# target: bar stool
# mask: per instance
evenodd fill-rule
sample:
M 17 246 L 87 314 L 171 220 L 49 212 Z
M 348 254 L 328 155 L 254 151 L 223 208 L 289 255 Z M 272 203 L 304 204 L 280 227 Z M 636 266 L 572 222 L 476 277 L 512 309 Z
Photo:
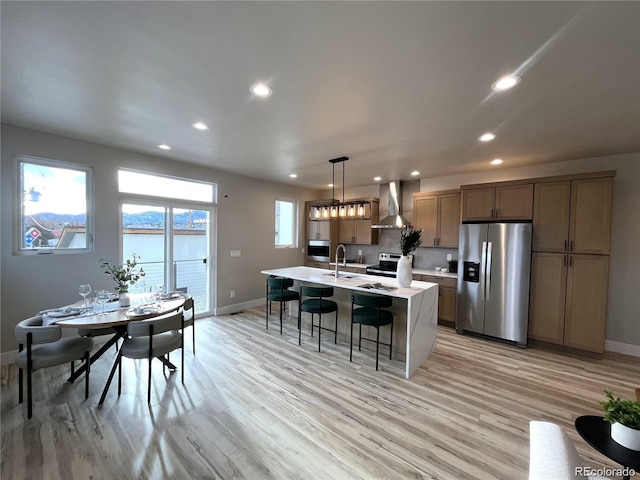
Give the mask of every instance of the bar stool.
M 282 313 L 286 302 L 289 302 L 293 300 L 299 300 L 300 296 L 298 292 L 290 290 L 289 289 L 294 283 L 292 279 L 280 277 L 270 276 L 267 279 L 266 304 L 266 329 L 268 330 L 269 315 L 271 310 L 271 302 L 275 301 L 279 302 L 280 310 L 280 333 L 282 336 Z
M 306 312 L 311 313 L 311 336 L 313 336 L 313 330 L 316 325 L 314 323 L 314 314 L 318 314 L 319 318 L 318 326 L 318 350 L 320 353 L 321 343 L 321 330 L 326 330 L 334 333 L 334 343 L 337 344 L 338 304 L 335 302 L 326 298 L 332 297 L 334 293 L 333 287 L 318 287 L 306 285 L 301 285 L 300 291 L 299 314 L 298 312 L 299 345 L 301 345 L 302 312 Z M 322 326 L 322 314 L 330 313 L 335 311 L 335 329 L 330 329 Z M 304 297 L 309 297 L 305 301 Z
M 391 361 L 392 355 L 393 333 L 393 314 L 389 311 L 384 309 L 392 306 L 393 298 L 386 296 L 375 296 L 362 294 L 353 292 L 351 298 L 352 298 L 351 321 L 350 356 L 350 363 L 352 360 L 353 328 L 354 324 L 359 324 L 359 336 L 358 349 L 361 350 L 361 340 L 376 341 L 376 370 L 378 370 L 378 361 L 379 345 L 381 344 L 389 347 L 389 358 Z M 379 328 L 387 325 L 391 325 L 390 340 L 390 344 L 380 342 L 379 337 Z M 376 328 L 376 338 L 375 340 L 362 337 L 362 325 L 368 325 Z M 359 305 L 359 309 L 354 307 Z

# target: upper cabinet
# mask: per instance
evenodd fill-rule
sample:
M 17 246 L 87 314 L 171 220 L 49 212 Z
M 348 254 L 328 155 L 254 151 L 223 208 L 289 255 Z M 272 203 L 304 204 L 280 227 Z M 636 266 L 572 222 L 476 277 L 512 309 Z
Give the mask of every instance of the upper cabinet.
M 423 230 L 422 238 L 423 242 L 421 246 L 426 247 L 457 248 L 458 242 L 460 219 L 460 209 L 461 195 L 459 189 L 439 192 L 422 192 L 413 194 L 413 227 Z
M 365 199 L 371 203 L 371 210 L 370 219 L 358 219 L 344 218 L 339 220 L 339 226 L 338 243 L 351 244 L 372 245 L 378 243 L 378 230 L 370 228 L 379 221 L 379 199 Z
M 605 177 L 535 183 L 535 201 L 533 223 L 533 251 L 608 255 L 610 251 L 610 243 L 613 176 Z
M 533 212 L 533 183 L 518 183 L 510 184 L 505 184 L 493 186 L 471 185 L 462 186 L 462 221 L 490 221 L 513 220 L 531 220 Z
M 338 220 L 313 220 L 314 217 L 312 213 L 313 207 L 319 202 L 309 201 L 305 203 L 305 209 L 307 221 L 306 228 L 306 238 L 309 240 L 322 240 L 335 241 L 338 233 Z

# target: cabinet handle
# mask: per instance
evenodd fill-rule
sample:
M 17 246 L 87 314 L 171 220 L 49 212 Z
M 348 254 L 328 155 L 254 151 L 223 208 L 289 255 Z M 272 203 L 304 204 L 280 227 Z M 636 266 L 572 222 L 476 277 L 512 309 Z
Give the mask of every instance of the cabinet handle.
M 433 241 L 433 246 L 436 246 L 436 238 L 434 238 Z
M 564 246 L 563 251 L 566 252 L 567 250 L 567 246 L 568 242 L 566 239 L 564 242 Z
M 569 267 L 572 267 L 573 265 L 573 256 L 569 256 Z
M 572 239 L 570 242 L 570 251 L 573 251 L 574 249 L 574 242 Z

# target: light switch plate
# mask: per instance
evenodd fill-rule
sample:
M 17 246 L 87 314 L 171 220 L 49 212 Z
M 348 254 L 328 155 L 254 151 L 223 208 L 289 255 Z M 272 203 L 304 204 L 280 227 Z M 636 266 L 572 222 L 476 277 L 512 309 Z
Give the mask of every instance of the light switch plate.
M 230 252 L 230 256 L 233 257 L 240 257 L 241 255 L 241 250 L 231 250 Z

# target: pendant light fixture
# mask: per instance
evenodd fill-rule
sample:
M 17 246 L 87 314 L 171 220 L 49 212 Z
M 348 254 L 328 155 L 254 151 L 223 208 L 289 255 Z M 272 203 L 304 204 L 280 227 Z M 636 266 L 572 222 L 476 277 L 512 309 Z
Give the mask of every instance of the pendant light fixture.
M 315 204 L 309 209 L 309 219 L 316 221 L 330 220 L 341 218 L 364 219 L 370 219 L 371 211 L 371 203 L 365 200 L 349 201 L 345 201 L 344 188 L 345 190 L 345 162 L 350 159 L 345 156 L 328 160 L 332 165 L 332 197 L 331 202 Z M 342 201 L 335 200 L 335 163 L 342 163 Z

